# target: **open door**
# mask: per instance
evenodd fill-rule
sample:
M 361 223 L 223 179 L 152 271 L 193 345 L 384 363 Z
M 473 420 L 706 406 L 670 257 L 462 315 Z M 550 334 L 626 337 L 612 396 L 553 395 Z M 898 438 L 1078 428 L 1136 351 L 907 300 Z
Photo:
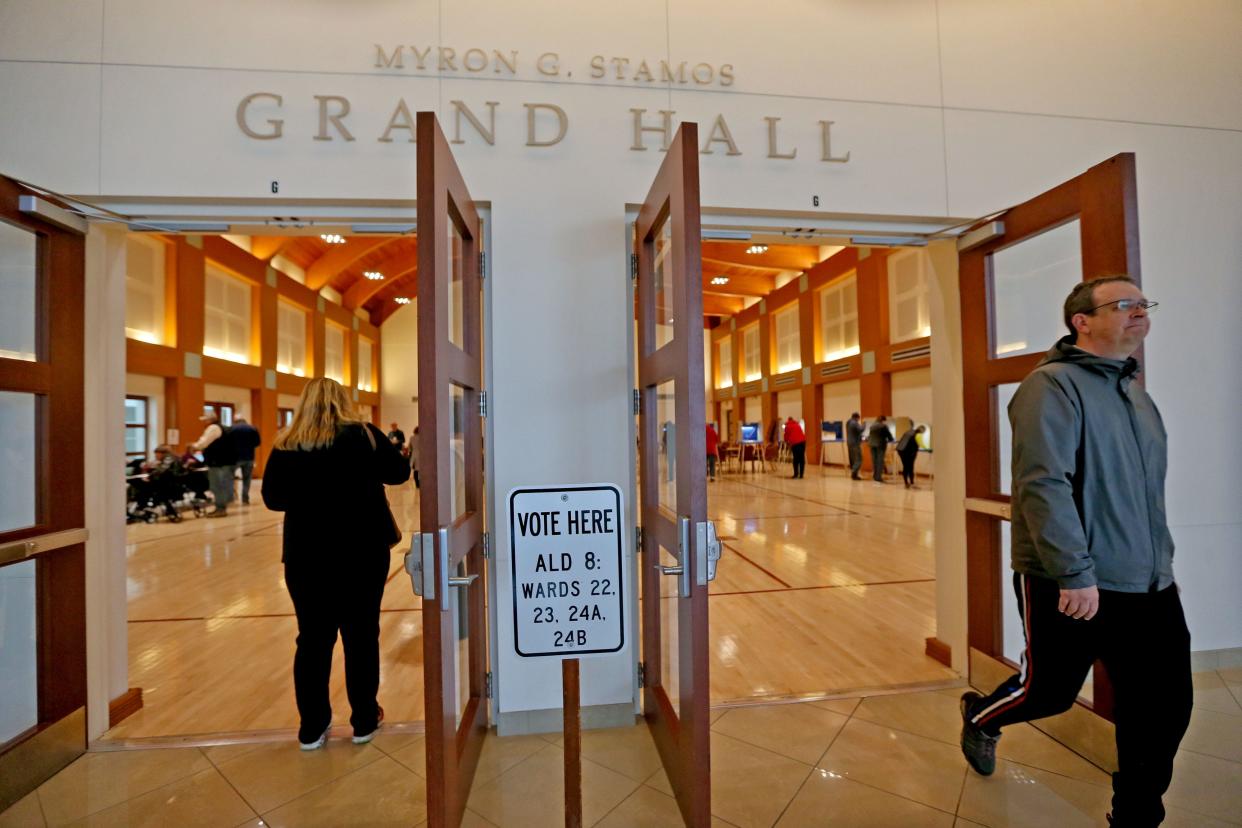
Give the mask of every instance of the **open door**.
M 485 683 L 487 637 L 482 539 L 484 530 L 482 394 L 483 376 L 480 219 L 433 112 L 417 113 L 417 215 L 418 251 L 419 453 L 422 478 L 420 516 L 423 533 L 415 538 L 406 563 L 416 585 L 422 585 L 428 817 L 430 826 L 456 826 L 461 822 L 488 723 Z
M 85 220 L 16 181 L 0 176 L 0 456 L 5 464 L 0 480 L 0 812 L 7 808 L 86 751 L 86 673 L 84 479 L 84 314 Z
M 682 123 L 635 222 L 638 293 L 641 566 L 644 712 L 687 826 L 708 826 L 711 820 L 709 711 L 708 588 L 720 553 L 714 527 L 707 519 L 705 456 L 705 413 L 700 218 L 697 124 Z
M 1114 157 L 968 231 L 958 242 L 965 408 L 968 583 L 968 632 L 970 648 L 985 656 L 1013 661 L 1023 642 L 1009 576 L 1010 456 L 1012 446 L 1006 407 L 1021 380 L 1034 369 L 1046 351 L 1066 332 L 1062 319 L 1062 302 L 1077 282 L 1122 273 L 1140 282 L 1135 156 L 1127 152 Z M 1093 683 L 1094 711 L 1111 720 L 1113 696 L 1105 674 L 1097 663 Z

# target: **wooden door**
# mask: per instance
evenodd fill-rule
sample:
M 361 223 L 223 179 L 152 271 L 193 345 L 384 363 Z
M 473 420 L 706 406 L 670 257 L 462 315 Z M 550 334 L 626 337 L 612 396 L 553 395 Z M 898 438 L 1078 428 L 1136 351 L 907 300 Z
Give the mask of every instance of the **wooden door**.
M 417 174 L 418 300 L 420 511 L 422 532 L 411 554 L 421 557 L 422 575 L 428 818 L 431 826 L 456 826 L 462 819 L 488 722 L 485 683 L 487 637 L 482 539 L 484 528 L 482 386 L 483 379 L 480 220 L 433 112 L 417 113 Z
M 86 745 L 86 667 L 83 407 L 84 403 L 84 221 L 13 180 L 0 176 L 0 456 L 5 464 L 0 480 L 0 812 L 83 753 Z
M 994 658 L 1004 658 L 1021 636 L 1013 628 L 1016 617 L 1009 576 L 1008 545 L 1010 443 L 1007 404 L 1017 386 L 1059 338 L 1069 332 L 1062 322 L 1062 303 L 1076 282 L 1122 273 L 1140 282 L 1135 157 L 1131 152 L 1114 157 L 971 230 L 959 242 L 959 262 L 966 439 L 968 590 L 968 634 L 970 647 Z M 1094 710 L 1111 719 L 1112 689 L 1098 663 L 1094 680 Z
M 708 826 L 711 820 L 709 711 L 708 588 L 720 552 L 713 525 L 707 521 L 704 374 L 699 183 L 696 123 L 681 124 L 641 209 L 635 227 L 638 288 L 640 483 L 643 702 L 645 715 L 687 826 Z

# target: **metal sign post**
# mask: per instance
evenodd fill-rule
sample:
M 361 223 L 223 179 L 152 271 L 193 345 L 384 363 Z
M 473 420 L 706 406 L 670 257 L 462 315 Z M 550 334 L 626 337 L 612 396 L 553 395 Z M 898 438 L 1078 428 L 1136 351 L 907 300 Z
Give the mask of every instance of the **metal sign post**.
M 613 485 L 570 485 L 512 490 L 509 502 L 515 653 L 524 658 L 550 658 L 562 661 L 565 774 L 565 818 L 567 828 L 580 828 L 582 816 L 579 658 L 617 654 L 626 648 L 624 606 L 624 537 L 621 489 Z

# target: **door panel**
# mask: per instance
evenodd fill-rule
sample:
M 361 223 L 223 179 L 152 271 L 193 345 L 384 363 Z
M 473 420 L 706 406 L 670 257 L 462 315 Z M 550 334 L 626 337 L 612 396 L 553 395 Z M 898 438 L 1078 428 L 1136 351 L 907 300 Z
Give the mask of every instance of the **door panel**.
M 697 126 L 687 122 L 680 127 L 639 214 L 634 231 L 638 268 L 638 375 L 640 395 L 641 576 L 643 624 L 644 711 L 685 822 L 696 827 L 710 825 L 710 768 L 708 628 L 708 586 L 720 550 L 706 513 L 705 418 Z
M 421 525 L 424 530 L 411 554 L 422 567 L 428 817 L 430 826 L 459 825 L 463 815 L 488 722 L 484 688 L 487 657 L 485 606 L 486 587 L 482 554 L 483 512 L 483 435 L 480 400 L 483 372 L 482 357 L 480 256 L 481 244 L 479 217 L 433 112 L 417 114 L 418 296 L 420 506 Z
M 86 687 L 83 442 L 83 378 L 84 239 L 82 234 L 40 216 L 64 213 L 46 196 L 37 196 L 17 182 L 0 176 L 0 453 L 6 468 L 0 479 L 0 699 L 0 811 L 10 805 L 84 751 Z
M 1073 285 L 1082 280 L 1123 273 L 1140 282 L 1137 209 L 1134 154 L 1125 152 L 989 220 L 999 222 L 986 240 L 959 253 L 963 354 L 966 455 L 969 646 L 997 659 L 1014 650 L 1015 636 L 1006 634 L 1003 618 L 1012 599 L 1001 533 L 1008 532 L 1010 437 L 1005 406 L 1016 387 L 1065 331 L 1060 306 Z M 1111 690 L 1102 668 L 1095 671 L 1094 710 L 1111 719 Z M 969 245 L 970 232 L 962 240 Z

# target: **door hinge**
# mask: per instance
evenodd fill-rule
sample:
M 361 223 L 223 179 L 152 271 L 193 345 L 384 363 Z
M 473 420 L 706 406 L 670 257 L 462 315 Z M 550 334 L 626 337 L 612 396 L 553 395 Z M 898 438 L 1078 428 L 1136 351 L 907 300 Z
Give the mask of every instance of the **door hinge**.
M 482 555 L 483 559 L 491 559 L 491 537 L 490 532 L 483 532 L 481 537 Z
M 637 677 L 638 685 L 641 689 L 646 686 L 645 679 L 645 663 L 640 661 L 637 665 Z
M 488 405 L 488 393 L 485 391 L 480 391 L 478 396 L 479 404 L 479 416 L 485 418 L 489 416 Z
M 630 278 L 635 281 L 638 277 L 639 271 L 639 257 L 637 253 L 630 253 Z
M 494 689 L 493 678 L 493 673 L 489 671 L 485 673 L 485 698 L 493 698 Z
M 640 413 L 641 401 L 641 395 L 639 389 L 632 389 L 632 413 L 636 416 Z
M 486 251 L 479 251 L 479 279 L 486 279 Z
M 636 526 L 635 530 L 635 534 L 636 544 L 637 549 L 641 551 L 643 544 L 643 530 L 642 526 Z

